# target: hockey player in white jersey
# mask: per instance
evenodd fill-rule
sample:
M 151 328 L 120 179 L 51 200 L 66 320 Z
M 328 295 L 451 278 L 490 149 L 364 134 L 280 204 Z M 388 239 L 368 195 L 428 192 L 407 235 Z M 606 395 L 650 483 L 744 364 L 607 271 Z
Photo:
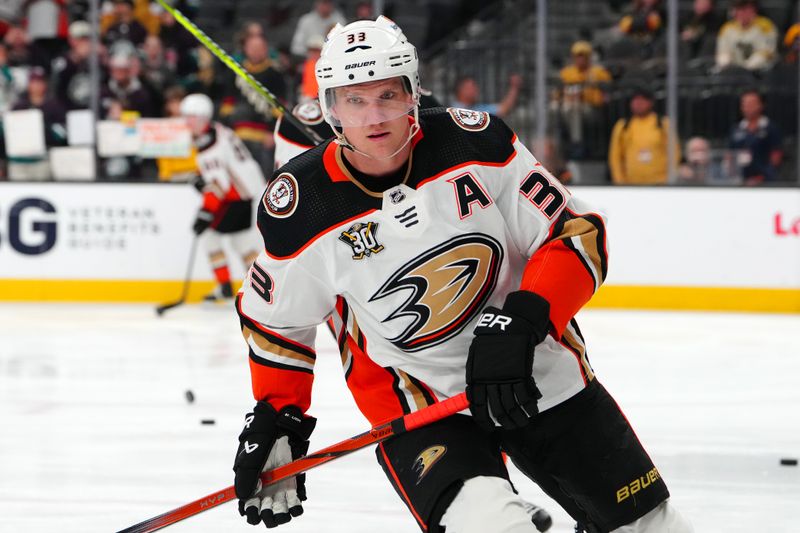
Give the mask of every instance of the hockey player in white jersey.
M 223 246 L 223 239 L 227 239 L 243 263 L 245 271 L 250 268 L 260 249 L 260 238 L 253 225 L 253 200 L 261 194 L 265 185 L 263 173 L 246 148 L 230 129 L 212 120 L 214 103 L 204 94 L 190 94 L 183 99 L 180 106 L 181 115 L 185 117 L 192 132 L 193 141 L 197 148 L 197 164 L 200 176 L 195 185 L 203 195 L 203 202 L 193 225 L 193 231 L 203 239 L 218 286 L 205 300 L 216 300 L 233 297 L 231 276 Z
M 611 396 L 595 377 L 575 315 L 603 282 L 608 268 L 605 217 L 570 194 L 533 156 L 501 120 L 485 113 L 453 108 L 418 111 L 417 52 L 393 22 L 381 16 L 375 21 L 361 21 L 331 30 L 316 67 L 322 113 L 337 137 L 296 157 L 276 172 L 259 205 L 259 225 L 265 245 L 236 301 L 247 345 L 256 407 L 247 415 L 234 465 L 239 509 L 248 521 L 273 527 L 301 514 L 306 495 L 303 477 L 262 488 L 258 475 L 305 453 L 316 420 L 309 415 L 317 325 L 328 320 L 337 335 L 346 382 L 360 410 L 374 425 L 422 408 L 467 390 L 470 410 L 379 444 L 375 453 L 388 479 L 423 531 L 455 533 L 520 533 L 537 531 L 509 480 L 502 451 L 589 532 L 691 532 L 691 526 L 671 505 L 666 484 Z

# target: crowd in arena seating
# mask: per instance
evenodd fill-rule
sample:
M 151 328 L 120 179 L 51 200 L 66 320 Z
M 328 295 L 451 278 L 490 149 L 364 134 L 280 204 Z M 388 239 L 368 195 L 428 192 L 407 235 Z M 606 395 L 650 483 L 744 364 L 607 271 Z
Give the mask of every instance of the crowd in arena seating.
M 549 122 L 553 125 L 554 139 L 537 141 L 545 159 L 552 159 L 565 181 L 576 175 L 573 162 L 607 157 L 610 183 L 667 183 L 670 122 L 663 113 L 667 14 L 663 0 L 606 0 L 619 14 L 617 23 L 604 39 L 585 31 L 572 45 L 550 100 Z M 785 134 L 797 135 L 781 126 L 797 117 L 774 117 L 773 92 L 758 91 L 772 84 L 775 71 L 788 70 L 787 80 L 795 72 L 800 48 L 800 19 L 794 6 L 781 21 L 771 20 L 756 0 L 695 0 L 679 22 L 681 73 L 728 80 L 727 90 L 737 87 L 741 120 L 727 131 L 681 118 L 679 135 L 688 143 L 671 147 L 678 183 L 770 183 L 783 177 Z M 101 6 L 99 65 L 99 106 L 97 119 L 130 121 L 140 117 L 176 117 L 180 100 L 188 93 L 203 92 L 218 104 L 217 118 L 233 128 L 268 175 L 272 166 L 274 116 L 264 116 L 243 97 L 230 73 L 156 2 L 148 0 L 105 0 Z M 92 29 L 86 0 L 17 1 L 0 3 L 0 111 L 41 109 L 47 147 L 66 145 L 66 113 L 91 106 Z M 331 0 L 313 0 L 307 13 L 299 13 L 291 38 L 272 40 L 277 8 L 251 21 L 225 15 L 224 25 L 236 21 L 239 29 L 227 46 L 242 66 L 288 106 L 314 97 L 317 89 L 313 67 L 328 29 L 336 23 L 373 17 L 371 1 L 338 3 Z M 523 104 L 523 80 L 531 76 L 512 74 L 496 103 L 481 103 L 478 84 L 469 76 L 460 76 L 450 95 L 436 94 L 440 102 L 467 107 L 481 106 L 513 121 L 513 110 Z M 99 160 L 100 179 L 172 179 L 191 170 L 191 160 L 157 160 L 128 156 Z M 0 179 L 47 179 L 50 172 L 45 158 L 9 156 L 1 151 Z M 430 2 L 430 13 L 477 13 L 476 2 Z M 191 18 L 202 8 L 202 1 L 178 0 L 171 3 Z M 442 37 L 429 27 L 425 44 Z M 797 74 L 793 77 L 796 104 Z
M 780 27 L 761 11 L 759 0 L 694 0 L 688 13 L 679 21 L 679 80 L 699 80 L 711 107 L 724 99 L 729 108 L 736 106 L 741 119 L 719 132 L 722 121 L 717 119 L 711 135 L 704 135 L 710 128 L 679 111 L 682 133 L 688 140 L 682 155 L 679 144 L 672 147 L 676 184 L 736 184 L 755 185 L 796 179 L 792 170 L 784 166 L 784 136 L 778 120 L 767 113 L 766 103 L 774 99 L 771 111 L 779 110 L 782 103 L 792 105 L 776 114 L 790 134 L 796 135 L 798 74 L 797 70 L 800 24 L 796 5 L 788 2 L 777 5 L 778 13 L 784 15 Z M 664 114 L 666 63 L 666 9 L 662 0 L 636 0 L 627 7 L 620 5 L 619 23 L 598 46 L 584 39 L 572 44 L 571 63 L 560 70 L 558 89 L 552 93 L 551 118 L 563 151 L 570 160 L 594 159 L 607 153 L 610 181 L 619 184 L 651 184 L 668 182 L 669 120 Z M 684 99 L 679 93 L 679 103 L 704 104 L 702 91 Z M 606 137 L 597 131 L 612 130 L 609 143 L 602 142 Z M 725 85 L 715 93 L 712 84 Z

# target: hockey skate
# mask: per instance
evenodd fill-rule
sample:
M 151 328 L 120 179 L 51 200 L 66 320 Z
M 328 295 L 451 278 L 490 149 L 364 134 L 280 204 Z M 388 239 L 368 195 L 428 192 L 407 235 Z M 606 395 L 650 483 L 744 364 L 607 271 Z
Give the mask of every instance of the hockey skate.
M 536 505 L 529 502 L 524 502 L 524 506 L 526 510 L 531 517 L 531 521 L 539 532 L 544 532 L 549 530 L 552 525 L 552 518 L 546 510 Z
M 204 298 L 204 302 L 208 302 L 213 303 L 223 302 L 232 298 L 233 296 L 233 292 L 232 287 L 230 283 L 224 283 L 218 285 L 211 293 L 207 294 Z

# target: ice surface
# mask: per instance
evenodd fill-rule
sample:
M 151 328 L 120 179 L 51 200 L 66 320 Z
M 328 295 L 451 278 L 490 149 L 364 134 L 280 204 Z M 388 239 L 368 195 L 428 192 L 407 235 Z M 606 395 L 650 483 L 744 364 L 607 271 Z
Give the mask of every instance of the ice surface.
M 1 304 L 0 319 L 0 533 L 41 532 L 79 533 L 116 531 L 231 485 L 233 456 L 244 413 L 252 407 L 246 354 L 235 315 L 229 306 L 186 306 L 157 319 L 152 306 Z M 697 532 L 799 532 L 800 468 L 779 466 L 780 457 L 800 457 L 800 316 L 770 315 L 586 311 L 579 317 L 595 371 L 623 408 L 668 483 L 677 507 L 693 521 Z M 355 532 L 414 533 L 418 528 L 384 478 L 371 450 L 364 450 L 310 472 L 305 515 L 279 530 L 285 532 Z M 344 386 L 338 355 L 327 331 L 320 330 L 313 414 L 319 418 L 311 449 L 321 448 L 368 429 Z M 166 532 L 261 532 L 244 523 L 232 502 L 169 527 Z M 525 497 L 547 508 L 554 515 L 554 533 L 572 532 L 570 518 L 517 471 L 511 476 Z M 188 405 L 183 394 L 190 387 L 197 401 Z M 203 418 L 215 418 L 216 425 L 200 425 Z

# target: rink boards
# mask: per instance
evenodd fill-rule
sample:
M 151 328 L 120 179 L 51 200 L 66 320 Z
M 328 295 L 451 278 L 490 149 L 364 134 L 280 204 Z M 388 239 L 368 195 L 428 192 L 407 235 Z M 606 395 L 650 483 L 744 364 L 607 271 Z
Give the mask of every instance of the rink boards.
M 800 312 L 800 189 L 576 187 L 572 191 L 608 215 L 610 258 L 608 280 L 590 304 L 596 307 Z M 193 235 L 190 228 L 200 201 L 197 192 L 187 184 L 1 184 L 0 189 L 0 301 L 74 301 L 157 302 L 174 299 L 180 292 Z M 192 297 L 197 297 L 213 287 L 211 272 L 203 254 L 198 254 L 193 269 Z M 232 263 L 232 275 L 240 278 L 244 273 Z

